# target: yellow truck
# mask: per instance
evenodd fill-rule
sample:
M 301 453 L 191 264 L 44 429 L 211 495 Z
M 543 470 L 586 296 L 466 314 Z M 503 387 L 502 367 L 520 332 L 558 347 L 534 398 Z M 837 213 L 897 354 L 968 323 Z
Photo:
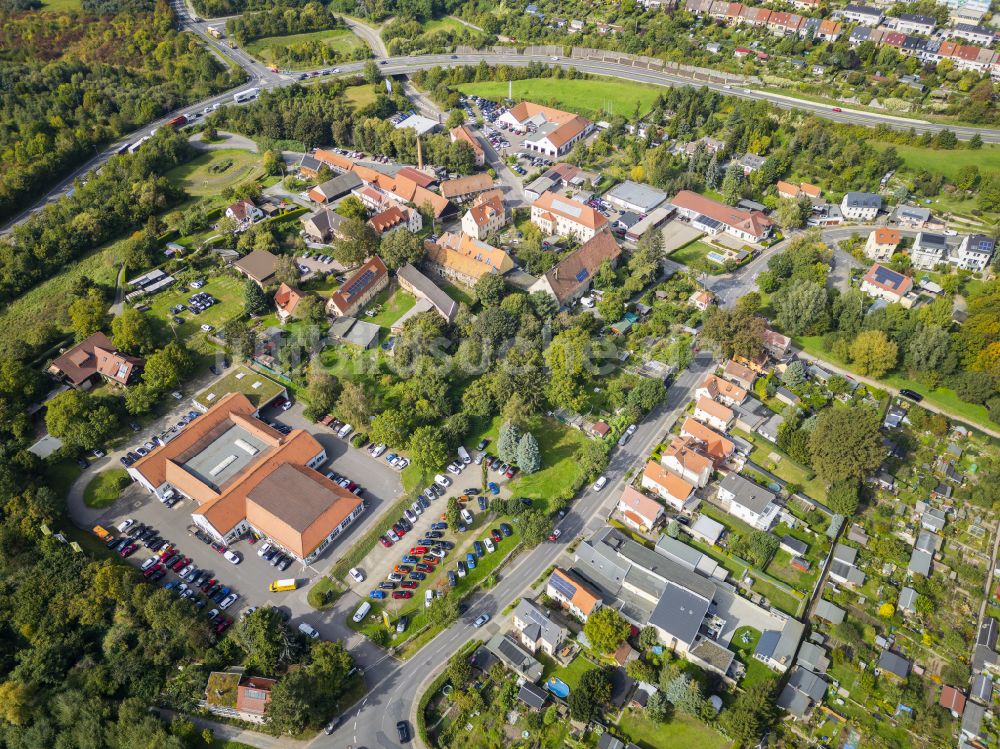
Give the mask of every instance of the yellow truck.
M 110 538 L 112 534 L 101 526 L 97 524 L 92 530 L 101 540 L 106 541 Z
M 279 592 L 295 590 L 297 587 L 297 581 L 293 579 L 274 580 L 270 585 L 269 588 L 271 592 Z

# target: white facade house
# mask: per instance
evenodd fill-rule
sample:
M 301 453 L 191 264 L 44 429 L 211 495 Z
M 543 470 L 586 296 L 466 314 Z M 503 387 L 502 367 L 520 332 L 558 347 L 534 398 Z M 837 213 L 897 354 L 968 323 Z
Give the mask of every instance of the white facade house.
M 734 415 L 731 409 L 715 401 L 703 396 L 696 403 L 694 411 L 692 415 L 697 420 L 721 432 L 725 432 L 728 428 L 734 419 Z
M 705 487 L 710 479 L 714 468 L 713 461 L 696 448 L 693 441 L 680 438 L 675 438 L 663 452 L 661 462 L 664 467 L 682 478 L 689 483 L 699 488 Z
M 842 199 L 840 206 L 843 217 L 848 220 L 861 220 L 866 221 L 874 219 L 881 209 L 882 203 L 881 197 L 873 193 L 857 192 L 848 192 Z
M 775 525 L 780 509 L 776 502 L 776 495 L 755 483 L 731 471 L 719 485 L 718 498 L 731 514 L 758 530 L 767 531 Z
M 945 235 L 924 232 L 920 232 L 916 237 L 910 252 L 911 265 L 915 268 L 929 270 L 948 260 L 948 249 Z
M 962 269 L 978 272 L 985 270 L 991 259 L 995 249 L 995 241 L 991 238 L 984 235 L 966 235 L 957 249 L 953 249 L 949 254 L 949 262 Z
M 899 245 L 900 239 L 900 234 L 898 230 L 881 227 L 872 231 L 869 235 L 864 250 L 866 256 L 876 262 L 883 263 L 889 261 Z

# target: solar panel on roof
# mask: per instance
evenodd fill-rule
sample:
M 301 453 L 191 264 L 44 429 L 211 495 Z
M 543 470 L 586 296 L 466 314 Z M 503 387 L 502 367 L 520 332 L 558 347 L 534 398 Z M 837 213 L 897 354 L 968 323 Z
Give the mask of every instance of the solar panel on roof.
M 347 296 L 352 296 L 364 289 L 371 281 L 375 275 L 374 271 L 370 270 L 367 270 L 350 285 L 346 291 Z
M 579 270 L 576 276 L 576 280 L 579 282 L 583 282 L 588 278 L 589 274 L 588 270 L 586 268 Z
M 572 599 L 576 591 L 576 587 L 562 577 L 553 575 L 550 579 L 550 585 L 559 593 L 568 599 Z

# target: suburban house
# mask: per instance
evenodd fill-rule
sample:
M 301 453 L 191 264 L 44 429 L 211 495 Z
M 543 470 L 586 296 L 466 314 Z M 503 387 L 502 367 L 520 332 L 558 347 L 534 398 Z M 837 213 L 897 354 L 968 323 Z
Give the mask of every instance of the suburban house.
M 317 470 L 329 459 L 325 448 L 310 434 L 299 428 L 285 435 L 254 417 L 257 409 L 243 393 L 228 393 L 170 441 L 136 461 L 127 471 L 138 483 L 159 498 L 181 494 L 197 503 L 192 515 L 193 523 L 219 543 L 228 543 L 253 530 L 300 561 L 311 564 L 364 510 L 364 502 Z
M 450 138 L 452 142 L 461 141 L 465 142 L 472 148 L 476 166 L 483 166 L 485 162 L 485 153 L 480 143 L 470 128 L 466 125 L 462 125 L 452 128 L 449 132 Z
M 746 390 L 751 391 L 756 380 L 757 374 L 749 368 L 730 359 L 726 364 L 723 370 L 723 378 L 732 382 Z
M 372 256 L 351 275 L 347 278 L 339 289 L 332 293 L 328 300 L 326 307 L 327 314 L 334 316 L 349 316 L 356 317 L 358 312 L 382 290 L 388 285 L 388 270 L 379 256 Z
M 254 202 L 248 199 L 241 199 L 227 207 L 224 214 L 226 218 L 234 220 L 237 224 L 237 231 L 243 231 L 252 224 L 264 217 L 263 211 L 254 204 Z
M 726 431 L 734 419 L 734 415 L 731 409 L 709 398 L 702 396 L 696 401 L 693 416 L 697 420 L 719 431 Z
M 826 693 L 828 685 L 825 679 L 808 668 L 798 666 L 792 673 L 778 697 L 776 704 L 789 713 L 796 719 L 803 719 L 807 718 L 813 707 L 821 704 Z
M 892 680 L 905 681 L 909 673 L 911 665 L 909 661 L 891 650 L 885 649 L 881 653 L 876 667 L 880 674 Z
M 326 204 L 350 193 L 355 189 L 361 187 L 363 183 L 360 177 L 355 172 L 349 172 L 339 175 L 309 190 L 308 197 L 314 202 L 321 204 Z
M 414 295 L 418 300 L 417 304 L 411 309 L 415 309 L 423 300 L 448 322 L 453 322 L 458 309 L 458 303 L 428 277 L 411 264 L 407 264 L 397 270 L 397 280 L 401 288 Z
M 866 256 L 876 262 L 881 263 L 889 261 L 899 245 L 901 236 L 898 230 L 884 227 L 880 227 L 871 231 L 866 242 L 864 250 Z
M 733 442 L 692 417 L 687 417 L 681 427 L 680 433 L 682 437 L 698 443 L 700 450 L 711 459 L 716 466 L 720 465 L 730 457 L 736 449 Z
M 976 272 L 982 272 L 987 266 L 994 253 L 996 242 L 990 237 L 978 234 L 964 236 L 958 248 L 953 250 L 949 254 L 949 261 L 959 268 Z
M 507 216 L 501 194 L 492 194 L 484 200 L 476 200 L 463 216 L 461 225 L 463 233 L 481 240 L 497 232 L 507 224 Z
M 778 181 L 776 185 L 778 196 L 782 198 L 797 200 L 805 198 L 810 199 L 816 199 L 820 198 L 822 193 L 821 188 L 808 183 L 801 183 L 797 185 L 783 181 Z
M 944 235 L 926 232 L 918 233 L 910 250 L 910 257 L 913 267 L 925 270 L 930 270 L 942 263 L 947 262 L 948 251 L 947 240 Z
M 698 289 L 691 294 L 688 300 L 690 304 L 700 311 L 705 311 L 715 302 L 715 296 L 709 291 L 705 289 Z
M 881 197 L 877 194 L 862 192 L 849 192 L 843 196 L 840 206 L 842 216 L 848 220 L 873 220 L 881 209 L 882 203 Z
M 791 338 L 769 328 L 765 328 L 763 335 L 762 342 L 765 350 L 770 356 L 779 361 L 785 358 L 791 345 Z
M 748 152 L 740 157 L 735 163 L 741 168 L 745 176 L 748 176 L 762 167 L 766 161 L 766 158 L 757 154 Z
M 554 656 L 559 646 L 568 634 L 568 630 L 549 618 L 548 613 L 529 599 L 524 598 L 517 606 L 512 615 L 512 622 L 521 645 L 525 647 L 530 653 L 535 654 L 540 650 L 550 657 Z
M 246 277 L 252 280 L 262 288 L 269 285 L 273 282 L 277 266 L 277 257 L 265 250 L 255 250 L 233 263 L 233 268 Z
M 285 323 L 294 316 L 294 312 L 297 305 L 305 296 L 301 291 L 282 282 L 274 296 L 277 315 L 281 323 Z
M 498 118 L 497 123 L 509 126 L 519 133 L 531 132 L 523 142 L 524 148 L 552 158 L 561 156 L 569 152 L 576 143 L 587 136 L 593 129 L 593 125 L 589 120 L 574 114 L 529 102 L 522 102 L 507 110 Z
M 829 568 L 829 577 L 835 581 L 854 587 L 859 587 L 864 584 L 865 576 L 863 572 L 856 567 L 857 549 L 838 543 L 833 550 L 833 559 Z
M 369 219 L 368 223 L 380 237 L 399 229 L 406 229 L 413 233 L 419 232 L 423 226 L 422 214 L 415 209 L 404 205 L 394 204 Z
M 585 242 L 593 238 L 608 222 L 605 216 L 590 206 L 552 192 L 545 192 L 531 205 L 531 222 L 540 228 L 545 234 L 571 237 L 581 242 Z
M 748 396 L 747 391 L 736 384 L 723 379 L 713 374 L 709 373 L 694 394 L 696 398 L 706 397 L 730 407 L 744 403 Z
M 748 242 L 757 243 L 768 237 L 773 229 L 773 222 L 760 211 L 749 211 L 736 208 L 687 190 L 681 190 L 670 201 L 680 215 L 690 220 L 692 226 L 712 235 L 724 232 Z
M 119 351 L 104 332 L 96 332 L 55 358 L 47 369 L 47 373 L 56 380 L 77 389 L 87 390 L 100 379 L 123 386 L 127 386 L 134 383 L 144 367 L 145 360 L 139 357 L 130 356 Z
M 714 469 L 714 464 L 711 458 L 704 454 L 698 445 L 692 440 L 681 437 L 675 437 L 663 452 L 661 458 L 661 462 L 664 467 L 675 473 L 688 483 L 700 488 L 706 487 Z
M 529 288 L 530 292 L 541 291 L 553 295 L 561 307 L 569 306 L 584 295 L 590 287 L 593 276 L 604 261 L 608 261 L 615 267 L 621 254 L 621 248 L 609 231 L 601 231 L 588 240 L 579 248 L 568 255 L 538 278 Z
M 207 680 L 204 705 L 211 714 L 260 724 L 264 722 L 273 687 L 277 680 L 256 676 L 249 676 L 236 672 L 211 672 Z
M 494 184 L 493 178 L 488 174 L 484 172 L 441 182 L 439 186 L 441 195 L 453 201 L 462 202 L 471 198 L 480 193 L 493 188 Z
M 732 515 L 739 518 L 758 530 L 767 531 L 775 524 L 780 509 L 776 502 L 776 495 L 768 490 L 734 472 L 730 472 L 719 484 L 718 497 Z
M 314 242 L 323 244 L 328 243 L 339 236 L 339 230 L 342 223 L 346 220 L 343 216 L 327 208 L 322 208 L 314 213 L 302 217 L 301 222 L 307 238 Z
M 589 615 L 598 609 L 603 603 L 599 592 L 581 578 L 573 571 L 555 567 L 546 586 L 546 594 L 551 598 L 559 602 L 563 608 L 585 623 Z
M 861 290 L 873 298 L 882 299 L 891 303 L 900 302 L 913 289 L 913 282 L 911 278 L 879 264 L 875 263 L 862 279 Z
M 426 257 L 424 262 L 427 267 L 442 276 L 472 287 L 478 279 L 489 273 L 505 274 L 514 268 L 514 262 L 506 252 L 465 234 L 444 233 L 436 242 L 425 240 Z
M 676 511 L 691 511 L 697 503 L 694 486 L 661 464 L 651 460 L 647 462 L 641 480 L 642 487 L 658 496 L 666 502 Z M 643 529 L 652 529 L 663 513 L 661 504 L 628 486 L 620 499 L 618 508 L 622 513 L 628 523 Z M 652 519 L 653 523 L 645 522 Z

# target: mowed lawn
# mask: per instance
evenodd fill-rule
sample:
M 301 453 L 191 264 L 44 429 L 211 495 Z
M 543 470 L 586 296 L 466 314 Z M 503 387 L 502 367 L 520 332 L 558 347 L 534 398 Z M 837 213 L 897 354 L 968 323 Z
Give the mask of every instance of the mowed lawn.
M 349 30 L 343 28 L 281 36 L 266 37 L 248 42 L 245 46 L 246 51 L 266 63 L 273 63 L 277 58 L 277 50 L 295 45 L 309 42 L 318 41 L 348 57 L 354 49 L 365 46 L 365 42 Z M 303 63 L 291 67 L 312 68 L 316 66 L 308 63 Z
M 1000 145 L 985 145 L 976 151 L 964 148 L 948 150 L 937 150 L 925 147 L 884 143 L 876 143 L 879 148 L 893 147 L 904 162 L 907 169 L 913 172 L 926 171 L 943 175 L 950 180 L 954 180 L 960 170 L 965 166 L 974 165 L 978 167 L 981 174 L 1000 171 Z
M 534 417 L 526 427 L 526 431 L 531 432 L 539 443 L 543 467 L 537 472 L 529 475 L 520 473 L 511 481 L 510 488 L 513 495 L 545 500 L 562 492 L 564 488 L 573 484 L 579 476 L 580 468 L 576 461 L 576 453 L 589 439 L 580 431 L 563 425 L 552 419 L 541 417 Z
M 261 176 L 261 157 L 257 154 L 242 149 L 224 149 L 208 152 L 198 156 L 190 161 L 167 172 L 166 177 L 194 197 L 218 196 L 225 188 L 236 185 L 250 178 Z
M 512 94 L 515 101 L 529 100 L 589 116 L 614 113 L 630 117 L 635 111 L 637 104 L 642 115 L 651 109 L 653 102 L 663 89 L 650 85 L 629 83 L 625 85 L 618 81 L 599 77 L 591 79 L 569 79 L 539 78 L 513 81 Z M 457 89 L 466 94 L 474 94 L 496 101 L 507 98 L 508 82 L 471 83 L 459 85 Z
M 620 731 L 642 749 L 675 749 L 687 747 L 697 747 L 697 749 L 730 749 L 734 743 L 709 726 L 693 717 L 678 713 L 668 723 L 657 723 L 645 717 L 643 713 L 628 709 L 624 712 L 618 724 Z
M 710 274 L 722 274 L 726 267 L 707 258 L 709 252 L 716 252 L 722 254 L 720 250 L 703 241 L 697 240 L 670 253 L 669 258 L 674 261 L 685 265 L 693 269 L 703 271 Z
M 128 485 L 131 480 L 125 470 L 120 468 L 116 468 L 95 474 L 86 487 L 84 494 L 84 502 L 87 507 L 94 508 L 104 508 L 116 501 L 124 487 Z
M 345 89 L 344 96 L 359 109 L 364 107 L 374 102 L 376 98 L 375 86 L 366 84 L 364 85 L 352 86 Z

